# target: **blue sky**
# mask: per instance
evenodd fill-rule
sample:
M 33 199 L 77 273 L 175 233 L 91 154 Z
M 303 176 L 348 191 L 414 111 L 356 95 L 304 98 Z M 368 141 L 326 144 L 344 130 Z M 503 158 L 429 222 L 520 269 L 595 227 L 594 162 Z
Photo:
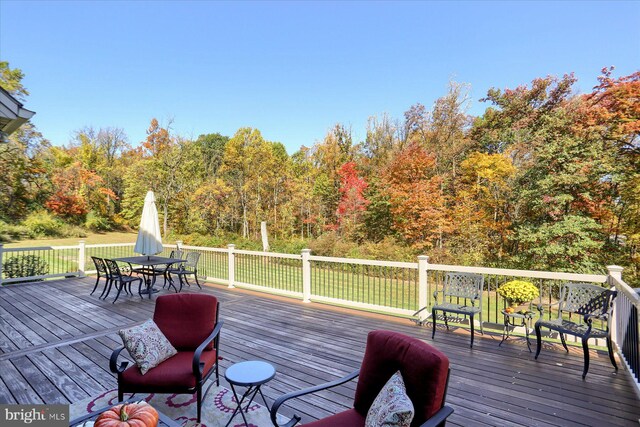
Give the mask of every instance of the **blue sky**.
M 33 120 L 43 135 L 57 145 L 68 143 L 73 131 L 86 126 L 123 128 L 134 146 L 142 140 L 152 116 L 165 123 L 172 118 L 174 132 L 188 138 L 215 131 L 231 136 L 240 126 L 258 127 L 266 139 L 284 143 L 290 153 L 319 140 L 338 121 L 352 127 L 356 142 L 364 138 L 367 117 L 386 113 L 397 119 L 417 101 L 429 107 L 446 92 L 449 79 L 471 84 L 473 101 L 470 113 L 480 115 L 486 106 L 478 101 L 490 87 L 506 88 L 528 83 L 535 77 L 576 72 L 579 91 L 590 91 L 602 67 L 615 64 L 618 76 L 640 70 L 640 2 L 350 2 L 249 2 L 97 1 L 73 2 L 0 0 L 0 58 L 25 72 L 24 84 L 31 93 L 25 105 L 37 113 Z

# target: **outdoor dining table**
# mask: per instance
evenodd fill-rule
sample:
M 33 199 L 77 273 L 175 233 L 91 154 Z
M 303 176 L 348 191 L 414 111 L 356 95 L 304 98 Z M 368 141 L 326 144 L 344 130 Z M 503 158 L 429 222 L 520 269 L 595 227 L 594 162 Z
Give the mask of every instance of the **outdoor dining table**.
M 121 262 L 142 266 L 142 268 L 135 271 L 145 276 L 145 283 L 147 289 L 142 291 L 142 293 L 148 293 L 150 300 L 152 293 L 155 293 L 160 291 L 153 288 L 156 279 L 157 273 L 154 269 L 155 266 L 162 265 L 169 267 L 170 265 L 186 262 L 184 259 L 155 256 L 135 256 L 131 257 L 114 258 L 114 261 Z

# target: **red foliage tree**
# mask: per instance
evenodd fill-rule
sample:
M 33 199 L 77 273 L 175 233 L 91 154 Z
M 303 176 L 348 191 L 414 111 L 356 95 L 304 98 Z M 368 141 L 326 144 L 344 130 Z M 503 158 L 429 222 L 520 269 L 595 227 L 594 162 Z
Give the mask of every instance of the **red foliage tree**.
M 54 192 L 45 203 L 45 207 L 56 215 L 78 223 L 83 222 L 92 205 L 108 204 L 108 199 L 114 200 L 116 197 L 112 190 L 102 187 L 103 179 L 94 172 L 86 169 L 79 162 L 75 162 L 64 169 L 59 169 L 52 179 L 55 188 Z
M 364 192 L 368 185 L 365 179 L 359 176 L 356 167 L 356 163 L 352 161 L 343 164 L 339 169 L 338 173 L 340 180 L 340 187 L 339 189 L 341 196 L 336 212 L 340 228 L 348 234 L 352 233 L 360 222 L 362 214 L 366 209 L 369 202 L 364 196 Z

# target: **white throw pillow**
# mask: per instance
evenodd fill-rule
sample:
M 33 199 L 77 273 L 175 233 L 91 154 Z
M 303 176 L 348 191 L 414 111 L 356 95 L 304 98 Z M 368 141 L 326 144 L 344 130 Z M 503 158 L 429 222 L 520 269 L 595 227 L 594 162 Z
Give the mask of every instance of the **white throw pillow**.
M 142 324 L 133 328 L 120 330 L 118 333 L 122 339 L 125 347 L 139 368 L 142 375 L 146 374 L 148 370 L 159 365 L 160 363 L 176 354 L 178 352 L 171 344 L 154 322 L 150 319 Z
M 415 411 L 412 403 L 406 392 L 405 385 L 400 370 L 392 376 L 381 390 L 370 407 L 365 422 L 365 427 L 409 427 L 414 417 Z

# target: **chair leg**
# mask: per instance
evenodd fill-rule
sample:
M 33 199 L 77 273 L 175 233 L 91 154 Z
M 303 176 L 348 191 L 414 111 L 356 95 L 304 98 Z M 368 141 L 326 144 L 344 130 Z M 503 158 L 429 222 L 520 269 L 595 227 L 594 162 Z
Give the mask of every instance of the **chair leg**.
M 124 400 L 123 395 L 124 397 L 124 393 L 120 386 L 118 388 L 118 401 L 121 402 Z
M 471 335 L 471 339 L 470 348 L 473 348 L 474 338 L 474 316 L 472 315 L 470 315 L 470 321 Z
M 448 320 L 448 318 L 446 312 L 443 311 L 444 322 L 446 327 L 447 331 L 449 331 Z
M 172 277 L 170 273 L 167 273 L 167 277 L 166 282 L 168 284 L 168 288 L 166 289 L 170 289 L 173 288 L 176 294 L 177 292 L 178 294 L 178 288 L 176 287 Z
M 197 423 L 200 423 L 201 417 L 201 413 L 202 393 L 202 386 L 200 383 L 197 387 Z
M 432 310 L 432 323 L 433 327 L 432 332 L 432 340 L 434 339 L 436 330 L 436 311 L 434 310 Z
M 117 294 L 112 304 L 114 304 L 117 300 L 124 286 L 125 288 L 126 284 L 122 282 L 120 282 L 118 283 L 120 284 L 115 286 L 119 289 L 118 290 Z
M 91 295 L 95 292 L 98 286 L 100 277 L 99 274 L 96 279 L 96 281 L 93 289 L 90 294 Z
M 616 373 L 618 370 L 617 363 L 616 363 L 613 350 L 611 337 L 607 335 L 606 342 L 607 340 L 607 345 L 609 357 L 613 366 L 614 366 Z
M 108 286 L 110 282 L 110 280 L 107 276 L 105 279 L 105 284 L 103 289 L 99 297 L 99 299 L 102 299 L 104 295 L 107 290 Z
M 563 333 L 560 333 L 561 342 L 567 353 L 569 351 L 566 343 L 565 338 Z
M 541 334 L 540 327 L 538 323 L 535 324 L 535 328 L 537 347 L 535 357 L 536 361 L 541 351 Z
M 217 361 L 215 366 L 216 372 L 216 386 L 218 386 L 220 385 L 219 378 L 219 364 Z
M 197 285 L 201 290 L 202 288 L 202 287 L 199 282 L 197 276 L 197 270 L 198 269 L 194 270 L 194 277 Z
M 105 290 L 103 290 L 104 298 L 101 294 L 101 298 L 104 300 L 106 300 L 111 290 L 113 283 L 113 279 L 110 279 L 107 283 L 108 283 L 108 287 L 106 283 L 105 285 Z M 106 290 L 106 295 L 105 293 Z
M 483 328 L 483 321 L 482 312 L 479 313 L 480 330 L 481 334 L 484 335 Z
M 583 381 L 584 380 L 586 376 L 589 369 L 589 358 L 590 360 L 588 345 L 588 337 L 587 339 L 586 337 L 582 339 L 582 344 L 584 356 L 584 368 L 582 376 Z

